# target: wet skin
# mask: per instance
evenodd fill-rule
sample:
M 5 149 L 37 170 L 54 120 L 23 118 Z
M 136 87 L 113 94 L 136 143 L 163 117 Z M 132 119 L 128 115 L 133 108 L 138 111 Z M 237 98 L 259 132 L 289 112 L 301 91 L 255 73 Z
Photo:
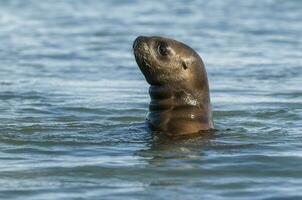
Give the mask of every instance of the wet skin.
M 140 36 L 133 42 L 133 49 L 136 61 L 146 80 L 150 85 L 149 92 L 151 99 L 147 116 L 147 120 L 151 130 L 167 135 L 181 135 L 195 133 L 204 130 L 208 130 L 214 128 L 213 124 L 207 75 L 203 62 L 199 55 L 190 47 L 182 43 L 172 39 L 157 36 L 149 37 Z

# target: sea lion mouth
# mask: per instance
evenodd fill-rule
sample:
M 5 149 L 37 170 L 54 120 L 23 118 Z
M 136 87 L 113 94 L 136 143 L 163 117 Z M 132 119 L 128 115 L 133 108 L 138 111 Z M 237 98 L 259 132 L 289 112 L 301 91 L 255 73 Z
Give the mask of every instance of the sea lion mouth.
M 143 54 L 145 53 L 143 52 L 138 48 L 135 48 L 134 50 L 134 54 L 138 65 L 140 69 L 144 72 L 145 70 L 149 70 L 147 71 L 151 72 L 152 68 L 148 60 L 147 55 Z
M 134 52 L 136 60 L 138 64 L 141 69 L 141 70 L 145 70 L 147 68 L 149 70 L 151 70 L 151 66 L 148 60 L 147 55 L 146 55 L 139 50 L 140 49 L 135 49 Z

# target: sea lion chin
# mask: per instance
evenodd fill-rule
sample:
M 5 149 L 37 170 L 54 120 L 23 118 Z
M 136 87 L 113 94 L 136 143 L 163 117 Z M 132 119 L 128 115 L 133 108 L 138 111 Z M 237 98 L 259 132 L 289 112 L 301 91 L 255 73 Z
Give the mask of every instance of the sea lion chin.
M 150 37 L 140 36 L 135 39 L 133 46 L 134 55 L 137 63 L 146 80 L 150 85 L 149 92 L 151 99 L 149 106 L 149 111 L 147 115 L 147 121 L 151 130 L 167 135 L 181 135 L 195 133 L 204 130 L 208 130 L 214 128 L 213 124 L 207 75 L 203 62 L 199 55 L 190 47 L 182 43 L 172 39 L 155 36 Z

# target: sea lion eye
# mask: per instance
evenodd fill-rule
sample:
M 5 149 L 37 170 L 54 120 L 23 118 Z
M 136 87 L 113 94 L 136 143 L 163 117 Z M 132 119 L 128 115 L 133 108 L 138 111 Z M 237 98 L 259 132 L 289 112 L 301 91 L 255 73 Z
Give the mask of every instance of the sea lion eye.
M 168 54 L 168 48 L 167 50 L 168 45 L 166 43 L 162 42 L 160 42 L 158 46 L 158 51 L 160 55 L 165 56 Z

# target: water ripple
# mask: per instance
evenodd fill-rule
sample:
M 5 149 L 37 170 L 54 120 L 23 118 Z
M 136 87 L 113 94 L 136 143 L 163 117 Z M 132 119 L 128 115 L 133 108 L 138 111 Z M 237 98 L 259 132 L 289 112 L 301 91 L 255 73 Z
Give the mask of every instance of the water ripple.
M 300 171 L 302 131 L 301 70 L 302 45 L 301 2 L 297 0 L 287 1 L 270 0 L 260 1 L 219 0 L 207 1 L 190 0 L 186 1 L 161 0 L 149 1 L 136 0 L 72 1 L 2 0 L 0 8 L 0 184 L 0 199 L 190 199 L 300 199 L 302 179 Z M 204 60 L 208 72 L 214 117 L 215 130 L 194 137 L 169 139 L 153 137 L 148 131 L 145 122 L 149 99 L 147 85 L 133 58 L 132 41 L 139 35 L 161 35 L 175 38 L 188 44 L 198 51 Z

